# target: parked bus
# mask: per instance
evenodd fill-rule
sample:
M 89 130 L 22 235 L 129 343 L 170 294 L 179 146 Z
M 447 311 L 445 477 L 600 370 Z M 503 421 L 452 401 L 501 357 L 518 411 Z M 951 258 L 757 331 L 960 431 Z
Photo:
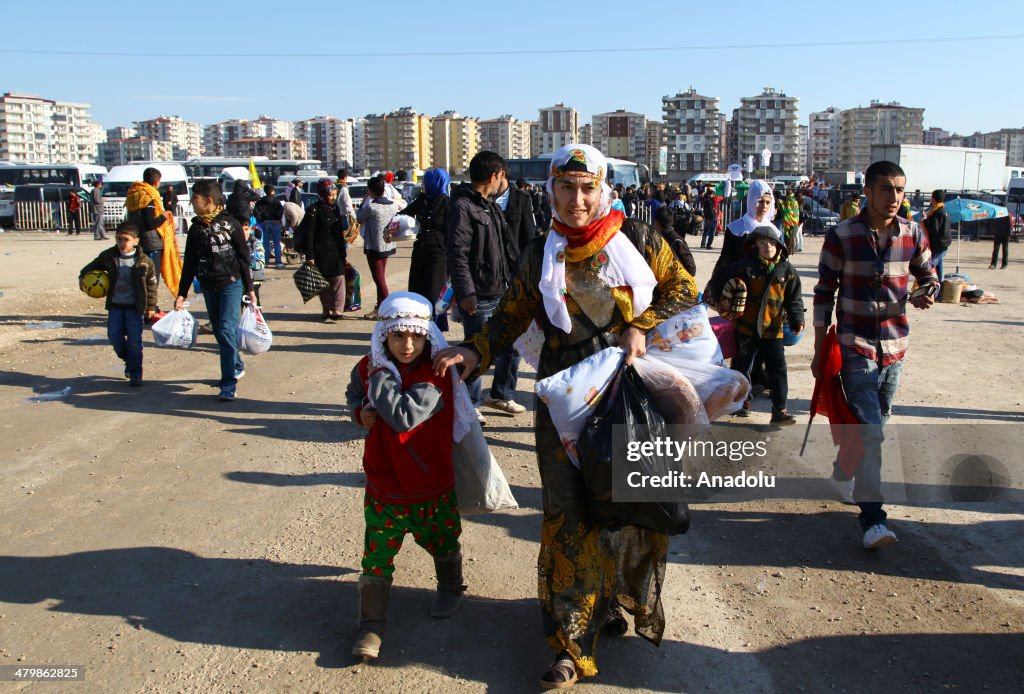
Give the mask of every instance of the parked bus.
M 538 157 L 526 159 L 510 159 L 506 161 L 508 180 L 513 183 L 520 178 L 524 179 L 533 185 L 544 185 L 548 177 L 551 164 L 552 154 L 543 154 Z M 639 186 L 650 181 L 649 169 L 644 165 L 621 159 L 608 158 L 608 183 L 613 187 L 620 183 L 627 188 L 631 185 Z
M 101 166 L 92 164 L 36 164 L 4 163 L 0 168 L 0 186 L 14 186 L 30 184 L 54 184 L 70 186 L 77 188 L 91 188 L 95 182 L 103 180 L 107 173 L 107 169 Z
M 301 172 L 321 169 L 321 162 L 317 160 L 273 160 L 266 157 L 253 157 L 252 161 L 262 182 L 275 182 L 282 176 L 295 176 Z M 206 178 L 219 179 L 226 168 L 239 167 L 248 168 L 251 158 L 204 157 L 178 163 L 183 165 L 190 179 L 195 180 Z

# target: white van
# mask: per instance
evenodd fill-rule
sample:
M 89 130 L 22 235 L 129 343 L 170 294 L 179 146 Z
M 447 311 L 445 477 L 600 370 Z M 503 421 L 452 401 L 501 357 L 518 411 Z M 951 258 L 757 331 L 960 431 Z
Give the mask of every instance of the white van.
M 329 177 L 332 181 L 336 180 L 327 171 L 321 170 L 301 170 L 297 174 L 281 175 L 276 182 L 276 192 L 283 193 L 289 184 L 296 179 L 301 180 L 303 187 L 303 192 L 312 193 L 316 194 L 316 186 L 320 179 Z
M 177 208 L 172 210 L 179 232 L 184 233 L 194 213 L 190 201 L 190 187 L 184 166 L 179 162 L 164 162 L 141 162 L 113 167 L 104 179 L 103 191 L 104 199 L 104 225 L 108 230 L 112 230 L 125 219 L 125 200 L 128 190 L 134 182 L 143 181 L 143 172 L 150 167 L 158 169 L 161 173 L 160 192 L 163 193 L 168 185 L 172 185 L 178 200 Z
M 234 185 L 236 181 L 243 180 L 251 182 L 251 175 L 247 167 L 230 166 L 232 167 L 225 167 L 218 178 L 220 182 L 225 198 L 231 194 L 234 190 Z

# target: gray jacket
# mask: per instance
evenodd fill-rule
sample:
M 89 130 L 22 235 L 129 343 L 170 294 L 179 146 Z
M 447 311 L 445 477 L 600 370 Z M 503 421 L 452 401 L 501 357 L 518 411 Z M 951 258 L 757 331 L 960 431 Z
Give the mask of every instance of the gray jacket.
M 391 200 L 383 197 L 370 200 L 362 205 L 357 214 L 357 220 L 360 224 L 360 232 L 363 237 L 366 251 L 381 253 L 393 252 L 397 246 L 384 238 L 388 225 L 399 212 L 399 205 Z

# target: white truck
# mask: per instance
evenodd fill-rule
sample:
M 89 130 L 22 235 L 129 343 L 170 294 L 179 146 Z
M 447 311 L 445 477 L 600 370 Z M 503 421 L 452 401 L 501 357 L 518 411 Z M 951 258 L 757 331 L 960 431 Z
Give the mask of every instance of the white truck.
M 896 163 L 906 172 L 908 192 L 919 190 L 925 195 L 939 189 L 947 191 L 972 191 L 1003 190 L 1006 183 L 1006 151 L 1000 150 L 906 144 L 894 145 L 871 145 L 871 162 L 886 160 Z

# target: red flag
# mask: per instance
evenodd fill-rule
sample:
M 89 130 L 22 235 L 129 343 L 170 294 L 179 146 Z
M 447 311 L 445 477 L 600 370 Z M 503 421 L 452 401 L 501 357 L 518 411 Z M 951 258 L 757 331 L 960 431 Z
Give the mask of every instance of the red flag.
M 816 380 L 810 404 L 810 420 L 818 413 L 829 419 L 833 443 L 839 447 L 838 460 L 839 470 L 848 478 L 852 478 L 864 456 L 863 444 L 859 436 L 859 422 L 847 403 L 842 387 L 840 376 L 842 357 L 834 324 L 829 329 L 822 347 L 822 360 L 820 366 L 821 377 Z

